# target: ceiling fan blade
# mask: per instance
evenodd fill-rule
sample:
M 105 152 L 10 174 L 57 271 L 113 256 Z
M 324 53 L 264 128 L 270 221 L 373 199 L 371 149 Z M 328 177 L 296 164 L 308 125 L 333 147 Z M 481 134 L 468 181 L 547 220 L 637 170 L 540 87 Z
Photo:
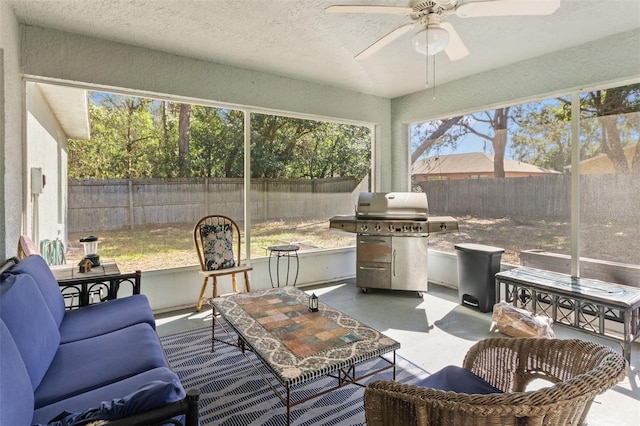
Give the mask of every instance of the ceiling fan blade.
M 464 3 L 457 7 L 455 11 L 456 15 L 463 18 L 470 17 L 510 16 L 521 16 L 552 15 L 560 6 L 560 0 L 491 0 L 489 1 L 477 1 Z
M 445 29 L 449 34 L 449 41 L 447 47 L 445 48 L 445 52 L 451 61 L 456 61 L 464 58 L 470 54 L 468 49 L 455 29 L 449 22 L 444 22 L 440 24 L 441 28 Z
M 325 8 L 324 13 L 361 13 L 384 14 L 391 14 L 400 15 L 407 14 L 413 11 L 411 7 L 391 6 L 365 5 L 333 5 Z
M 407 33 L 413 30 L 416 24 L 412 22 L 403 25 L 395 29 L 366 48 L 356 55 L 354 59 L 364 59 L 370 56 L 389 44 L 398 38 Z

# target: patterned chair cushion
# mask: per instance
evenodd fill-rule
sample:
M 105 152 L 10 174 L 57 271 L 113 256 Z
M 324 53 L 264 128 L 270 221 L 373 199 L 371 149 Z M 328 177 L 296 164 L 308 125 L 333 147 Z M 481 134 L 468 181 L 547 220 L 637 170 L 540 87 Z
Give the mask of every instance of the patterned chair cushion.
M 233 228 L 231 224 L 209 225 L 203 224 L 200 228 L 200 233 L 202 240 L 204 254 L 205 266 L 205 270 L 217 270 L 235 267 L 235 262 L 233 252 Z

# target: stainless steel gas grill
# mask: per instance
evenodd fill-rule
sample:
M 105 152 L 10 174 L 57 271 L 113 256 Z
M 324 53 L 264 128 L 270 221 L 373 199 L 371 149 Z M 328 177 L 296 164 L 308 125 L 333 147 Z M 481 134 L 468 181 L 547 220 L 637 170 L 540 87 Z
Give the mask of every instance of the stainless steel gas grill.
M 427 261 L 428 235 L 435 233 L 458 231 L 458 221 L 452 217 L 429 217 L 427 197 L 425 193 L 408 193 L 400 192 L 378 193 L 363 192 L 359 196 L 357 208 L 354 216 L 336 216 L 330 219 L 330 228 L 357 234 L 357 247 L 356 284 L 365 292 L 370 288 L 415 291 L 420 295 L 428 289 L 427 270 Z

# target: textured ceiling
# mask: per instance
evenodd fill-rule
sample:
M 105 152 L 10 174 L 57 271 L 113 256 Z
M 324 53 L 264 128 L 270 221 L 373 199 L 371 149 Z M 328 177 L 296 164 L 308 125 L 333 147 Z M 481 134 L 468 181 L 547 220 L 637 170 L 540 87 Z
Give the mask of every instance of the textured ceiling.
M 323 10 L 331 4 L 377 4 L 405 6 L 409 3 L 402 0 L 146 0 L 4 0 L 13 5 L 20 23 L 85 35 L 238 67 L 345 88 L 365 93 L 391 98 L 422 90 L 425 86 L 425 56 L 414 52 L 410 44 L 412 33 L 405 35 L 366 60 L 357 60 L 352 57 L 373 42 L 398 26 L 410 21 L 408 17 L 391 15 L 324 14 Z M 640 27 L 640 0 L 562 0 L 560 10 L 548 17 L 499 17 L 461 18 L 450 16 L 445 19 L 455 27 L 472 54 L 461 60 L 451 62 L 444 53 L 436 54 L 436 83 L 440 84 Z

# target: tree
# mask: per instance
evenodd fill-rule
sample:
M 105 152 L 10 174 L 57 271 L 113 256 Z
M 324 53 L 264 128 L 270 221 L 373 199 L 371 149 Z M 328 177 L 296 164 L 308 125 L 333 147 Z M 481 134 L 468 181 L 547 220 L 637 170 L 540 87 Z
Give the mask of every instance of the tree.
M 475 122 L 487 124 L 491 133 L 484 133 L 476 129 L 476 127 L 467 121 L 461 121 L 461 125 L 467 128 L 469 132 L 486 140 L 492 143 L 494 154 L 494 176 L 497 178 L 505 178 L 504 160 L 508 138 L 508 133 L 509 117 L 511 107 L 505 107 L 496 109 L 492 111 L 485 111 L 475 114 L 470 114 Z
M 90 114 L 92 133 L 90 141 L 69 141 L 69 169 L 71 178 L 96 178 L 100 179 L 153 177 L 158 178 L 197 176 L 237 178 L 244 176 L 244 112 L 95 92 L 91 95 Z M 354 174 L 361 178 L 368 172 L 370 157 L 369 128 L 255 113 L 252 117 L 252 176 L 267 178 L 320 178 L 330 176 L 346 176 Z
M 252 118 L 252 177 L 297 179 L 304 178 L 313 179 L 334 176 L 351 176 L 360 179 L 366 175 L 370 166 L 370 133 L 368 128 L 356 126 L 270 115 L 254 114 Z
M 370 166 L 370 132 L 368 128 L 356 126 L 330 123 L 325 122 L 312 133 L 308 134 L 301 138 L 295 149 L 297 153 L 295 160 L 300 171 L 299 177 L 314 179 L 321 178 L 347 176 L 360 179 L 368 173 Z
M 516 127 L 511 133 L 511 146 L 515 159 L 527 163 L 533 164 L 543 168 L 563 172 L 565 168 L 571 161 L 571 151 L 570 146 L 571 138 L 568 129 L 571 110 L 570 104 L 566 104 L 559 102 L 548 101 L 543 103 L 539 102 L 524 104 L 512 109 L 512 117 Z
M 192 111 L 191 136 L 191 167 L 193 176 L 212 177 L 242 177 L 244 169 L 244 138 L 243 134 L 244 114 L 240 111 L 194 106 Z
M 181 103 L 179 109 L 179 128 L 178 147 L 181 176 L 186 177 L 190 175 L 190 127 L 191 105 L 189 104 Z
M 625 148 L 638 144 L 640 137 L 640 102 L 640 84 L 584 93 L 580 97 L 581 120 L 580 125 L 580 159 L 588 159 L 601 154 L 607 154 L 618 173 L 640 172 L 640 149 L 636 149 L 634 156 L 628 160 L 624 153 Z M 535 164 L 541 167 L 562 171 L 571 163 L 570 145 L 571 139 L 571 101 L 568 97 L 551 100 L 518 106 L 513 117 L 518 127 L 513 133 L 513 147 L 517 159 Z
M 90 104 L 90 111 L 92 135 L 90 141 L 69 141 L 69 174 L 71 178 L 119 178 L 150 177 L 153 172 L 153 162 L 150 158 L 148 147 L 158 143 L 158 137 L 149 108 L 151 100 L 107 94 L 102 94 Z
M 464 118 L 462 115 L 444 120 L 439 120 L 427 123 L 414 127 L 414 134 L 412 134 L 412 145 L 411 164 L 413 164 L 432 149 L 435 145 L 455 147 L 460 139 L 466 132 L 456 132 L 456 129 L 465 129 L 460 125 Z
M 153 177 L 164 178 L 176 177 L 180 168 L 178 162 L 179 158 L 176 151 L 177 144 L 176 137 L 177 120 L 176 113 L 176 104 L 166 101 L 153 102 L 154 124 L 159 134 L 158 148 L 149 153 L 153 161 L 154 168 Z
M 640 84 L 625 86 L 588 92 L 581 97 L 581 109 L 585 118 L 596 118 L 600 125 L 599 137 L 601 146 L 601 152 L 607 155 L 617 172 L 622 173 L 628 173 L 632 172 L 640 174 L 640 152 L 638 130 L 638 111 L 640 111 Z M 636 144 L 635 155 L 628 161 L 624 152 L 624 147 Z M 628 126 L 630 120 L 637 124 L 634 126 Z
M 296 152 L 295 148 L 302 138 L 319 129 L 321 123 L 316 121 L 262 114 L 252 114 L 251 120 L 252 126 L 251 132 L 252 178 L 295 178 L 300 177 L 300 170 L 296 166 L 295 160 Z

